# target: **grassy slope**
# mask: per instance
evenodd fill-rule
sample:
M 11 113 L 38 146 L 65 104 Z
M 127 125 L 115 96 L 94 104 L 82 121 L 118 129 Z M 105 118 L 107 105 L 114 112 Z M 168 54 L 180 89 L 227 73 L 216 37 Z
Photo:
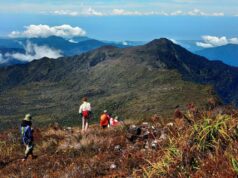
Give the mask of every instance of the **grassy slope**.
M 237 149 L 238 138 L 237 125 L 237 110 L 225 110 L 221 108 L 214 109 L 216 110 L 205 112 L 200 112 L 195 115 L 191 114 L 187 114 L 188 119 L 195 121 L 191 124 L 186 123 L 186 120 L 180 119 L 184 122 L 177 122 L 173 121 L 174 126 L 162 125 L 158 123 L 160 120 L 150 123 L 148 128 L 149 132 L 154 133 L 155 138 L 151 137 L 140 139 L 133 143 L 126 140 L 127 129 L 123 127 L 112 128 L 106 130 L 102 130 L 97 126 L 92 126 L 90 131 L 85 135 L 81 135 L 78 128 L 66 129 L 55 126 L 35 131 L 35 137 L 36 145 L 35 152 L 39 157 L 34 160 L 29 159 L 25 164 L 20 162 L 23 153 L 23 149 L 19 143 L 19 133 L 15 130 L 4 132 L 0 134 L 1 141 L 0 146 L 1 151 L 0 156 L 0 172 L 3 177 L 60 177 L 124 177 L 130 176 L 135 177 L 234 177 L 238 174 Z M 162 129 L 168 134 L 166 139 L 160 139 Z M 158 147 L 154 150 L 150 145 L 156 139 L 158 143 Z M 109 169 L 112 164 L 116 165 L 116 169 Z M 217 114 L 219 110 L 223 112 L 223 115 Z M 120 145 L 120 149 L 116 149 L 116 145 Z
M 150 71 L 143 67 L 141 67 L 139 71 L 136 67 L 136 71 L 130 70 L 129 74 L 122 71 L 117 71 L 113 69 L 115 75 L 111 77 L 110 72 L 102 72 L 102 74 L 97 74 L 101 71 L 92 71 L 90 80 L 85 88 L 88 90 L 81 89 L 77 90 L 78 86 L 64 81 L 59 83 L 45 82 L 35 82 L 9 90 L 7 93 L 1 94 L 5 96 L 0 98 L 0 103 L 4 103 L 1 107 L 1 125 L 5 125 L 7 123 L 8 126 L 16 124 L 16 121 L 23 117 L 26 112 L 31 112 L 34 116 L 36 121 L 42 123 L 42 124 L 52 122 L 56 120 L 67 125 L 72 125 L 78 122 L 78 114 L 77 116 L 80 98 L 87 92 L 96 95 L 88 98 L 92 104 L 96 121 L 100 112 L 105 109 L 115 115 L 115 114 L 127 119 L 129 118 L 140 119 L 152 116 L 154 114 L 167 115 L 173 111 L 175 106 L 179 104 L 183 107 L 188 103 L 193 102 L 199 105 L 207 101 L 210 96 L 211 87 L 207 86 L 195 84 L 181 80 L 180 76 L 176 71 L 162 70 L 158 70 Z M 103 77 L 106 84 L 97 81 L 98 76 Z M 72 87 L 66 87 L 70 85 L 75 85 Z M 118 75 L 122 75 L 118 79 L 117 78 Z M 105 78 L 110 76 L 110 79 Z M 118 67 L 116 64 L 114 68 Z M 122 68 L 120 69 L 127 70 Z

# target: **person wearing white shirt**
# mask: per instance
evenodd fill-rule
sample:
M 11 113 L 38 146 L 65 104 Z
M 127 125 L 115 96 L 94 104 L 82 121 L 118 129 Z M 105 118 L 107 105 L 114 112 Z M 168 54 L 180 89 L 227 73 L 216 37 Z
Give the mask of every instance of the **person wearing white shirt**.
M 88 101 L 87 97 L 84 97 L 83 99 L 83 103 L 80 105 L 79 109 L 79 113 L 82 117 L 82 132 L 83 132 L 87 131 L 88 127 L 88 120 L 91 114 L 91 105 Z

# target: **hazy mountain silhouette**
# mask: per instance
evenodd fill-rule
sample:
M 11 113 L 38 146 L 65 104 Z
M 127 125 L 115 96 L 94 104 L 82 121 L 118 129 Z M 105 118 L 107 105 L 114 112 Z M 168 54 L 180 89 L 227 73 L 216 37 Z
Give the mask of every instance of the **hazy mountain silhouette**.
M 238 45 L 234 44 L 229 44 L 227 45 L 218 47 L 210 48 L 205 49 L 197 51 L 196 54 L 198 54 L 207 58 L 211 60 L 220 60 L 225 63 L 232 66 L 238 66 Z

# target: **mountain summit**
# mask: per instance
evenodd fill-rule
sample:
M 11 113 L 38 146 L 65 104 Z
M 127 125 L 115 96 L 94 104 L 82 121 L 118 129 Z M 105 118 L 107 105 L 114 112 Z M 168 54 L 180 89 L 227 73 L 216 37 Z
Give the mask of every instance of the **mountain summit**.
M 167 45 L 165 46 L 169 45 L 173 45 L 174 43 L 168 39 L 166 38 L 161 38 L 159 39 L 155 39 L 145 45 L 148 46 L 156 46 L 159 47 L 157 46 Z
M 91 101 L 96 115 L 105 109 L 114 114 L 132 118 L 142 118 L 150 116 L 156 113 L 165 114 L 173 111 L 173 108 L 178 104 L 183 106 L 190 102 L 194 102 L 199 105 L 201 105 L 214 95 L 212 87 L 224 102 L 231 102 L 238 103 L 238 70 L 220 62 L 209 61 L 205 58 L 196 55 L 173 43 L 169 39 L 161 38 L 163 39 L 154 40 L 146 45 L 121 49 L 116 47 L 106 46 L 78 56 L 61 58 L 54 60 L 46 58 L 32 62 L 28 64 L 14 66 L 0 69 L 0 114 L 1 118 L 17 117 L 23 115 L 26 111 L 34 114 L 40 118 L 48 117 L 59 120 L 65 118 L 77 118 L 77 111 L 80 100 L 85 95 L 89 97 Z

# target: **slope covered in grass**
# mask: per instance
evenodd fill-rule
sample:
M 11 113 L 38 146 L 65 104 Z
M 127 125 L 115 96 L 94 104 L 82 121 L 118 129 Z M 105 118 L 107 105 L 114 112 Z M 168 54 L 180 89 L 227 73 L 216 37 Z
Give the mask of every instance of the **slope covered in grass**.
M 238 172 L 237 152 L 238 136 L 238 111 L 231 108 L 218 107 L 210 111 L 200 111 L 196 109 L 188 109 L 182 118 L 173 119 L 171 118 L 169 123 L 165 122 L 157 116 L 152 117 L 147 123 L 134 123 L 134 121 L 129 122 L 125 125 L 115 128 L 110 128 L 102 131 L 97 125 L 93 125 L 87 134 L 82 135 L 77 128 L 62 128 L 56 124 L 47 128 L 35 130 L 35 139 L 36 145 L 35 152 L 38 157 L 33 160 L 30 159 L 23 163 L 21 161 L 23 150 L 19 142 L 19 136 L 16 130 L 7 131 L 0 134 L 1 141 L 0 146 L 1 151 L 0 156 L 0 172 L 3 177 L 83 177 L 191 177 L 235 177 Z

